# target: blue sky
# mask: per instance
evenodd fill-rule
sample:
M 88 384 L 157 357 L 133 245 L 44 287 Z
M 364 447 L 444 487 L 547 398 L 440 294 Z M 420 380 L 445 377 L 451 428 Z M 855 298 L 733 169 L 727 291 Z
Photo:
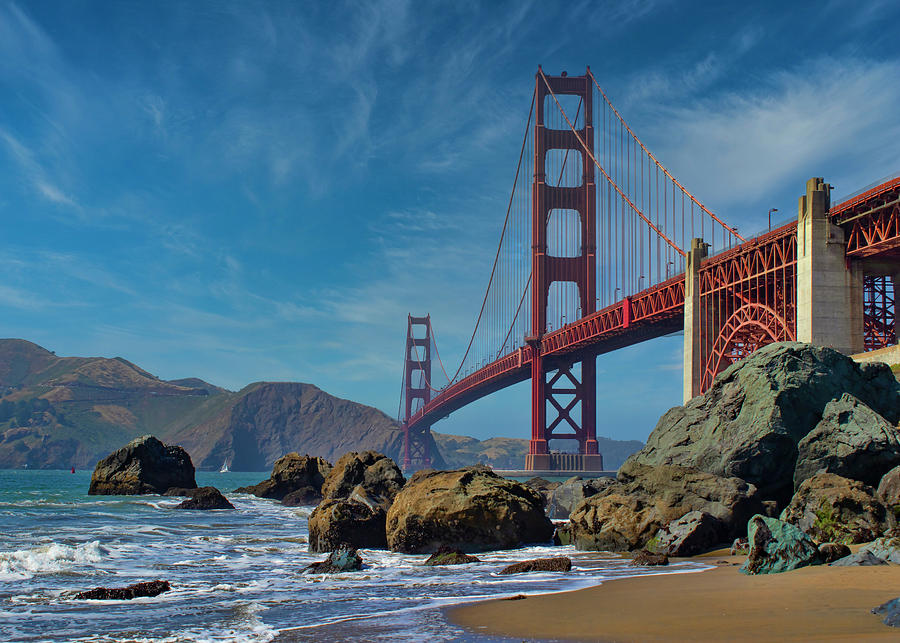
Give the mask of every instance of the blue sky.
M 458 360 L 474 323 L 498 240 L 538 63 L 551 73 L 581 74 L 588 63 L 617 108 L 649 148 L 702 201 L 744 232 L 764 229 L 768 207 L 779 207 L 779 218 L 792 217 L 807 177 L 824 175 L 842 195 L 900 170 L 900 47 L 895 32 L 900 6 L 891 2 L 744 3 L 606 2 L 129 2 L 0 2 L 0 266 L 0 336 L 27 338 L 63 355 L 123 356 L 165 379 L 196 376 L 235 390 L 256 380 L 301 380 L 396 415 L 407 312 L 432 314 L 445 361 Z M 620 439 L 645 439 L 660 413 L 681 400 L 681 337 L 670 337 L 598 358 L 600 434 Z M 522 384 L 459 412 L 434 429 L 471 435 L 529 437 L 529 391 Z

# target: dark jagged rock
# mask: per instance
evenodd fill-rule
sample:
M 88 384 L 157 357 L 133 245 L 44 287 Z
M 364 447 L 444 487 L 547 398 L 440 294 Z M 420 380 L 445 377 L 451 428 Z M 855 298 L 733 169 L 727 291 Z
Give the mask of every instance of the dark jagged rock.
M 876 486 L 887 471 L 900 464 L 900 437 L 896 428 L 868 406 L 850 394 L 844 393 L 840 398 L 827 403 L 821 420 L 798 444 L 798 456 L 794 474 L 794 489 L 799 488 L 802 482 L 820 472 L 827 472 Z
M 878 607 L 872 609 L 872 613 L 883 617 L 882 621 L 885 625 L 893 627 L 900 627 L 900 597 L 899 597 L 886 602 Z
M 323 483 L 322 490 L 324 498 L 309 517 L 310 550 L 320 552 L 332 550 L 338 543 L 347 543 L 360 548 L 386 549 L 387 545 L 385 526 L 387 511 L 397 493 L 405 482 L 402 472 L 390 458 L 378 453 L 370 451 L 361 453 L 351 452 L 341 457 Z
M 804 481 L 782 514 L 781 519 L 797 526 L 816 540 L 851 544 L 871 541 L 896 524 L 893 514 L 883 504 L 873 488 L 860 482 L 829 473 L 820 473 Z
M 830 563 L 830 566 L 882 566 L 890 564 L 887 561 L 875 555 L 868 551 L 859 551 L 859 552 L 842 557 Z
M 89 495 L 117 495 L 162 494 L 172 487 L 187 488 L 196 488 L 194 467 L 187 452 L 179 446 L 167 446 L 153 436 L 145 435 L 134 440 L 125 446 L 98 462 L 93 473 L 89 490 Z
M 325 561 L 313 563 L 303 570 L 313 574 L 334 573 L 357 571 L 362 569 L 363 560 L 355 548 L 344 545 L 338 547 L 328 555 Z
M 216 487 L 203 487 L 198 489 L 186 500 L 175 507 L 176 509 L 191 510 L 200 510 L 235 509 L 231 502 L 226 499 Z
M 662 554 L 656 553 L 644 549 L 636 552 L 634 555 L 630 564 L 632 566 L 660 566 L 669 565 L 668 556 L 662 552 Z
M 716 545 L 721 543 L 721 536 L 725 531 L 717 518 L 708 513 L 699 511 L 692 511 L 666 525 L 660 529 L 648 545 L 649 550 L 675 557 L 686 557 L 693 556 L 711 549 Z
M 559 482 L 552 482 L 540 477 L 533 477 L 525 481 L 525 484 L 530 487 L 539 491 L 551 491 L 559 487 L 561 483 Z
M 192 497 L 201 488 L 192 488 L 194 489 L 187 488 L 175 487 L 171 487 L 162 495 L 172 497 Z
M 646 446 L 627 461 L 653 465 L 671 464 L 694 467 L 719 476 L 736 476 L 758 487 L 764 498 L 786 502 L 792 492 L 798 444 L 819 422 L 828 403 L 846 393 L 851 394 L 894 425 L 900 417 L 900 386 L 888 367 L 882 364 L 861 365 L 835 350 L 794 342 L 772 344 L 724 370 L 715 380 L 709 391 L 664 414 L 649 437 Z
M 644 548 L 662 527 L 692 511 L 705 512 L 716 518 L 721 529 L 715 539 L 723 543 L 742 533 L 747 520 L 763 508 L 756 488 L 737 478 L 724 478 L 695 469 L 669 465 L 654 467 L 627 462 L 619 471 L 617 483 L 588 498 L 571 513 L 570 522 L 575 546 L 579 549 L 617 551 L 630 551 Z
M 484 551 L 513 548 L 528 543 L 549 543 L 553 533 L 553 525 L 544 514 L 542 498 L 538 492 L 521 483 L 503 478 L 484 468 L 466 468 L 453 471 L 421 471 L 416 473 L 396 496 L 387 514 L 387 539 L 390 550 L 408 553 L 431 553 L 443 546 L 469 551 Z
M 533 572 L 566 572 L 570 571 L 572 566 L 571 561 L 568 557 L 555 557 L 553 558 L 546 558 L 517 562 L 506 567 L 499 572 L 500 575 L 506 575 Z
M 257 484 L 236 489 L 235 493 L 248 493 L 260 497 L 281 500 L 293 492 L 300 490 L 306 490 L 307 495 L 315 500 L 309 504 L 315 505 L 321 498 L 321 489 L 326 477 L 332 469 L 332 465 L 322 458 L 307 455 L 301 456 L 297 452 L 292 452 L 281 457 L 274 464 L 270 478 Z M 312 488 L 312 492 L 307 491 Z
M 748 538 L 750 549 L 748 557 L 740 571 L 746 574 L 758 574 L 779 573 L 810 565 L 821 564 L 818 547 L 808 535 L 792 524 L 760 515 L 752 516 L 748 524 Z
M 851 555 L 851 551 L 847 545 L 840 543 L 821 543 L 818 547 L 820 558 L 824 564 L 829 564 L 843 558 Z
M 427 566 L 436 566 L 465 564 L 481 562 L 479 558 L 465 553 L 457 549 L 453 549 L 448 547 L 441 547 L 423 563 Z
M 595 495 L 605 488 L 615 483 L 615 478 L 607 477 L 592 479 L 586 479 L 576 476 L 568 479 L 549 492 L 546 510 L 548 516 L 552 519 L 568 519 L 572 511 L 587 498 Z
M 137 583 L 123 588 L 111 588 L 99 587 L 76 594 L 74 598 L 77 600 L 129 600 L 141 597 L 154 597 L 171 589 L 169 582 L 161 580 Z

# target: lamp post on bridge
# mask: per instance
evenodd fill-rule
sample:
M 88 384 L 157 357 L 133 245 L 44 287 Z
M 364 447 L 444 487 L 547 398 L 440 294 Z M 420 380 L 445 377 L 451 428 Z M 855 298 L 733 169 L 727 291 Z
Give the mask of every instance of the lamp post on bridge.
M 773 212 L 778 212 L 778 208 L 770 208 L 768 212 L 768 230 L 771 231 L 771 216 Z

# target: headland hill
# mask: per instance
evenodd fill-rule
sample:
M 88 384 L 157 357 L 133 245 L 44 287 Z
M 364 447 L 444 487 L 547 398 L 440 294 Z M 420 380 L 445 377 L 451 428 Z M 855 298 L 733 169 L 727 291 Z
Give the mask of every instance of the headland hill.
M 0 339 L 0 469 L 70 469 L 92 469 L 101 458 L 138 436 L 152 434 L 164 442 L 184 446 L 198 471 L 217 471 L 225 464 L 232 471 L 269 471 L 279 457 L 294 451 L 335 461 L 346 452 L 376 450 L 399 462 L 403 441 L 399 423 L 378 409 L 330 395 L 312 384 L 292 382 L 254 382 L 239 391 L 230 391 L 194 377 L 164 381 L 122 357 L 62 357 L 25 339 Z M 481 463 L 500 469 L 521 469 L 528 446 L 526 439 L 497 437 L 484 440 L 434 432 L 432 448 L 437 468 L 454 468 Z M 609 467 L 616 468 L 632 453 L 644 446 L 642 442 L 598 439 Z

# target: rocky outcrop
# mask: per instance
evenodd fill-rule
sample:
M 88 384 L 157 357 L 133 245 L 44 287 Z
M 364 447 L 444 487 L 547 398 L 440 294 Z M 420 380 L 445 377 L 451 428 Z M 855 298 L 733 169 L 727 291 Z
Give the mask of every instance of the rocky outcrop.
M 448 547 L 441 547 L 426 560 L 423 564 L 427 566 L 437 566 L 467 564 L 481 562 L 479 558 L 465 553 L 457 549 L 453 549 Z
M 363 560 L 355 548 L 348 546 L 342 546 L 337 548 L 329 554 L 325 561 L 313 563 L 304 569 L 305 572 L 316 574 L 326 574 L 357 571 L 362 569 Z
M 794 475 L 794 488 L 799 488 L 802 482 L 820 472 L 827 472 L 860 481 L 876 487 L 885 473 L 900 463 L 900 435 L 895 427 L 851 394 L 845 393 L 841 397 L 827 403 L 821 420 L 798 444 L 798 455 Z
M 408 553 L 431 553 L 443 546 L 469 551 L 483 551 L 512 548 L 528 543 L 549 543 L 554 527 L 544 514 L 541 495 L 524 484 L 503 478 L 485 468 L 474 467 L 451 471 L 418 471 L 397 495 L 387 514 L 387 539 L 390 550 Z
M 281 500 L 290 495 L 292 496 L 291 505 L 297 504 L 297 500 L 308 500 L 310 505 L 316 505 L 322 498 L 321 489 L 325 479 L 332 469 L 332 465 L 322 458 L 307 455 L 301 456 L 295 451 L 279 458 L 274 464 L 270 478 L 257 484 L 236 489 L 235 493 L 247 493 L 260 497 Z
M 748 522 L 748 538 L 750 545 L 750 551 L 747 560 L 739 571 L 748 574 L 758 574 L 779 573 L 810 565 L 820 564 L 821 560 L 818 548 L 809 536 L 792 524 L 757 514 Z
M 566 572 L 570 571 L 572 566 L 570 557 L 554 557 L 548 558 L 536 559 L 518 562 L 510 565 L 500 571 L 498 575 L 507 575 L 532 572 Z
M 163 494 L 171 487 L 196 488 L 194 467 L 187 452 L 179 446 L 167 446 L 153 436 L 145 435 L 132 441 L 125 446 L 98 462 L 93 473 L 89 490 L 89 495 L 116 495 Z
M 878 484 L 877 490 L 878 494 L 889 508 L 893 508 L 896 516 L 900 505 L 900 465 L 884 474 Z
M 861 365 L 835 350 L 794 342 L 770 344 L 720 373 L 709 390 L 682 406 L 671 409 L 660 419 L 643 449 L 629 458 L 628 462 L 656 465 L 670 464 L 693 467 L 720 476 L 742 478 L 758 487 L 764 498 L 786 501 L 791 496 L 799 442 L 819 423 L 829 402 L 847 392 L 894 425 L 900 417 L 900 386 L 887 366 L 876 363 Z
M 182 502 L 174 508 L 176 509 L 195 510 L 235 509 L 231 502 L 226 499 L 216 487 L 201 487 L 191 494 L 189 499 Z
M 881 501 L 873 488 L 860 482 L 829 473 L 820 473 L 804 481 L 790 503 L 781 514 L 781 520 L 794 524 L 819 542 L 837 542 L 849 544 L 871 541 L 896 524 L 893 515 Z
M 715 546 L 722 543 L 721 537 L 725 531 L 717 518 L 706 512 L 698 511 L 692 511 L 662 527 L 646 547 L 651 551 L 675 557 L 686 557 L 693 556 L 711 549 Z
M 393 460 L 381 454 L 369 451 L 360 453 L 353 452 L 343 455 L 336 463 L 322 485 L 324 499 L 309 517 L 310 551 L 328 551 L 341 544 L 349 544 L 355 547 L 383 549 L 387 547 L 385 527 L 387 512 L 394 498 L 405 483 L 402 473 Z
M 609 477 L 586 479 L 576 476 L 568 479 L 560 485 L 549 491 L 546 509 L 547 516 L 552 519 L 568 519 L 572 511 L 585 499 L 598 493 L 605 488 L 615 483 L 615 478 Z
M 391 458 L 373 451 L 347 453 L 340 457 L 322 484 L 322 495 L 326 499 L 348 498 L 358 486 L 362 486 L 369 495 L 389 505 L 405 483 L 405 479 L 399 468 Z
M 716 537 L 719 542 L 726 542 L 741 533 L 749 517 L 762 510 L 762 505 L 756 488 L 737 478 L 724 478 L 695 469 L 669 465 L 654 467 L 627 462 L 619 471 L 618 482 L 587 499 L 572 512 L 570 520 L 572 538 L 577 549 L 627 551 L 644 548 L 663 526 L 693 511 L 705 512 L 716 519 L 720 530 Z
M 73 599 L 80 600 L 130 600 L 141 597 L 153 597 L 170 590 L 171 587 L 168 581 L 158 580 L 138 583 L 122 588 L 111 588 L 99 587 L 76 594 Z

